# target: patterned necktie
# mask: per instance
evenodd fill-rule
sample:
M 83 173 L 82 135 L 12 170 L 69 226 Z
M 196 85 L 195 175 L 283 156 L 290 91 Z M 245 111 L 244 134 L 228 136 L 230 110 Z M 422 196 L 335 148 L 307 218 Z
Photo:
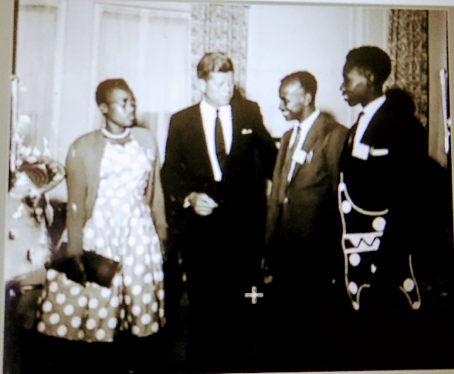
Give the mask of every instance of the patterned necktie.
M 222 126 L 219 116 L 219 110 L 216 111 L 215 132 L 215 140 L 216 152 L 217 158 L 222 172 L 224 167 L 225 161 L 227 156 L 226 155 L 225 142 L 223 133 Z
M 294 130 L 296 131 L 296 135 L 293 143 L 290 147 L 290 143 L 287 150 L 284 164 L 283 173 L 283 178 L 288 179 L 288 176 L 290 172 L 293 160 L 293 155 L 300 141 L 301 137 L 301 131 L 302 133 L 300 126 L 296 126 L 298 127 Z

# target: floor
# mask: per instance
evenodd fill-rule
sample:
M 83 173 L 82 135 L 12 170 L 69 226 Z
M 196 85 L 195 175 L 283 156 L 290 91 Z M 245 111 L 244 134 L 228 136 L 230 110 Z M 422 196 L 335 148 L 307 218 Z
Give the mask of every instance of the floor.
M 103 346 L 93 349 L 92 345 L 88 351 L 85 346 L 68 343 L 60 339 L 54 340 L 45 339 L 33 329 L 35 313 L 34 305 L 39 294 L 43 273 L 31 266 L 30 271 L 24 272 L 23 287 L 18 287 L 17 282 L 9 282 L 6 286 L 6 301 L 4 346 L 5 350 L 4 363 L 4 374 L 53 373 L 109 373 L 116 374 L 201 372 L 189 365 L 186 360 L 188 311 L 189 305 L 185 292 L 182 296 L 178 310 L 175 314 L 174 333 L 159 335 L 152 339 L 139 343 L 126 337 L 113 348 Z M 431 337 L 427 341 L 427 360 L 424 368 L 441 369 L 454 368 L 454 322 L 454 308 L 447 301 L 450 290 L 454 288 L 452 284 L 439 284 L 432 282 L 430 286 L 423 287 L 421 291 L 430 308 L 420 333 Z M 11 263 L 28 262 L 21 251 L 10 252 Z M 439 263 L 440 257 L 435 252 L 426 259 Z M 95 370 L 92 366 L 94 361 L 99 364 Z M 8 270 L 11 274 L 18 270 L 16 268 Z M 258 339 L 266 338 L 266 331 Z M 438 274 L 433 274 L 431 278 L 438 279 Z M 12 238 L 19 238 L 13 234 Z M 282 371 L 273 369 L 268 371 Z M 435 269 L 440 270 L 439 265 Z M 142 365 L 136 365 L 142 361 Z M 444 282 L 442 277 L 440 282 Z
M 126 337 L 119 339 L 116 346 L 96 345 L 82 345 L 78 342 L 69 342 L 62 339 L 44 337 L 33 330 L 33 305 L 41 289 L 31 287 L 23 290 L 19 298 L 19 290 L 9 283 L 7 291 L 5 322 L 5 339 L 4 374 L 55 373 L 101 373 L 124 374 L 157 373 L 187 373 L 206 372 L 190 366 L 186 361 L 188 304 L 186 294 L 182 297 L 178 317 L 175 323 L 175 335 L 158 335 L 142 342 Z M 424 323 L 420 328 L 422 335 L 428 336 L 427 359 L 421 361 L 424 366 L 411 369 L 441 369 L 454 368 L 453 341 L 454 332 L 453 319 L 451 314 L 437 312 L 437 310 L 447 310 L 444 306 L 436 304 L 441 302 L 439 298 L 432 301 L 434 312 L 428 313 Z M 286 370 L 265 370 L 261 368 L 258 372 L 265 371 L 277 372 Z
M 34 310 L 33 306 L 41 290 L 40 286 L 23 289 L 22 293 L 10 283 L 7 287 L 4 345 L 5 350 L 4 361 L 4 374 L 54 373 L 109 373 L 118 374 L 184 372 L 189 371 L 186 363 L 187 327 L 186 329 L 188 304 L 186 295 L 182 296 L 180 313 L 176 324 L 175 335 L 156 334 L 149 339 L 145 337 L 143 341 L 127 336 L 120 336 L 115 344 L 80 344 L 80 342 L 69 342 L 63 339 L 46 337 L 36 332 L 33 325 L 34 317 Z M 95 362 L 100 363 L 100 367 L 94 366 Z M 114 364 L 110 368 L 108 362 Z
M 40 294 L 45 275 L 44 264 L 46 260 L 43 256 L 37 256 L 45 249 L 48 254 L 47 243 L 38 246 L 42 231 L 40 226 L 29 214 L 27 209 L 18 209 L 22 204 L 22 196 L 11 194 L 8 203 L 7 229 L 9 234 L 5 251 L 5 260 L 6 298 L 4 346 L 5 350 L 4 359 L 4 374 L 21 374 L 41 372 L 54 372 L 58 373 L 67 372 L 78 362 L 87 361 L 78 359 L 79 355 L 85 355 L 90 354 L 76 344 L 68 344 L 62 339 L 57 339 L 56 343 L 38 334 L 34 328 L 36 300 Z M 188 301 L 185 293 L 183 292 L 175 321 L 174 336 L 160 336 L 156 339 L 146 342 L 146 347 L 155 347 L 156 354 L 147 348 L 144 354 L 149 362 L 159 366 L 152 368 L 146 367 L 145 372 L 173 372 L 186 370 L 187 319 Z M 49 233 L 51 249 L 54 249 L 64 233 L 65 204 L 58 202 L 51 202 L 54 209 L 54 221 Z M 63 368 L 59 366 L 58 354 L 59 350 L 73 351 L 73 356 L 77 359 Z M 121 366 L 113 368 L 112 373 L 128 373 L 137 372 L 137 368 L 128 362 L 133 361 L 126 356 Z M 134 351 L 135 345 L 130 343 L 127 338 L 120 345 Z M 111 350 L 107 348 L 107 354 L 111 354 Z

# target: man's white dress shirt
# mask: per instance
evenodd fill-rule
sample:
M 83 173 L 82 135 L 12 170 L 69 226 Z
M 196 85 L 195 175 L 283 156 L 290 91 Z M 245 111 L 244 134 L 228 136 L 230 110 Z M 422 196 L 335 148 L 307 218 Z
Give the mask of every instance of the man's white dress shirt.
M 304 162 L 298 159 L 298 152 L 305 152 L 300 150 L 303 146 L 309 132 L 316 120 L 320 116 L 320 111 L 317 109 L 302 122 L 300 123 L 296 123 L 293 128 L 288 147 L 291 149 L 296 140 L 297 127 L 300 127 L 301 135 L 300 135 L 298 143 L 294 149 L 294 151 L 292 159 L 292 163 L 287 179 L 290 182 L 292 178 L 297 162 L 302 163 L 306 162 L 304 157 Z
M 362 111 L 362 116 L 360 117 L 354 140 L 353 144 L 352 155 L 355 157 L 365 160 L 368 158 L 370 151 L 369 146 L 361 143 L 362 138 L 368 127 L 372 118 L 373 118 L 376 113 L 386 100 L 386 97 L 383 95 L 376 99 L 371 102 L 364 107 Z
M 215 181 L 222 181 L 222 172 L 216 155 L 215 134 L 216 113 L 217 109 L 210 105 L 203 99 L 200 104 L 200 109 L 207 147 L 208 152 Z M 219 107 L 219 118 L 221 122 L 224 137 L 226 153 L 229 154 L 231 149 L 233 134 L 233 127 L 231 105 Z

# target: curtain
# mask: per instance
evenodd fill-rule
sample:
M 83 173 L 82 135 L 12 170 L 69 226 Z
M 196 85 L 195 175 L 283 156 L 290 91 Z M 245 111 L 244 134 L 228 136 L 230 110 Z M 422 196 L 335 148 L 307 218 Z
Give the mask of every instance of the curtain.
M 59 15 L 58 3 L 52 4 L 31 4 L 21 3 L 19 10 L 17 50 L 17 67 L 18 85 L 17 100 L 18 122 L 15 131 L 23 140 L 23 146 L 37 147 L 42 153 L 44 146 L 44 139 L 48 140 L 51 147 L 51 151 L 55 151 L 58 126 L 56 119 L 56 105 L 55 98 L 58 94 L 55 85 L 57 68 L 58 27 Z
M 99 23 L 99 34 L 97 40 L 96 65 L 96 77 L 95 84 L 109 78 L 124 78 L 132 88 L 137 100 L 137 115 L 139 123 L 150 129 L 156 137 L 163 162 L 169 121 L 171 114 L 190 104 L 190 57 L 189 53 L 190 37 L 190 16 L 185 17 L 184 13 L 159 11 L 144 9 L 137 9 L 126 7 L 111 7 L 107 6 L 102 8 Z M 101 120 L 99 111 L 94 108 L 99 121 L 93 121 L 98 128 Z
M 388 86 L 395 85 L 408 91 L 413 97 L 416 107 L 416 115 L 420 120 L 424 126 L 427 126 L 428 108 L 428 11 L 422 10 L 391 10 L 389 16 L 389 26 L 388 45 L 392 62 L 392 72 Z
M 237 87 L 241 92 L 245 86 L 246 78 L 248 27 L 248 6 L 240 5 L 206 4 L 193 3 L 191 12 L 192 24 L 192 100 L 194 103 L 200 100 L 201 95 L 197 88 L 197 81 L 196 68 L 198 63 L 205 53 L 210 52 L 224 52 L 231 58 L 234 65 L 234 76 Z
M 132 7 L 100 6 L 95 51 L 96 49 L 96 83 L 107 78 L 122 77 L 128 81 L 137 97 L 139 119 L 156 134 L 161 153 L 161 161 L 165 156 L 164 151 L 170 115 L 187 106 L 200 100 L 201 96 L 197 83 L 196 66 L 206 52 L 217 51 L 225 52 L 233 61 L 235 68 L 235 82 L 239 88 L 244 87 L 246 78 L 247 44 L 247 27 L 248 7 L 241 5 L 226 5 L 193 3 L 188 9 L 187 18 L 184 11 L 179 12 L 138 9 Z M 94 116 L 101 120 L 97 109 L 93 108 Z

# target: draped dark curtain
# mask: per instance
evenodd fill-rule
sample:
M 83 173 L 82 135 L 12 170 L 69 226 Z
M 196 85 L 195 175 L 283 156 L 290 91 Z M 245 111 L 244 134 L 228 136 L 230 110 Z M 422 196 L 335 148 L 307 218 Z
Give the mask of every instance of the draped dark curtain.
M 248 21 L 248 6 L 240 5 L 208 4 L 196 3 L 192 5 L 191 17 L 192 19 L 192 65 L 193 77 L 192 81 L 193 89 L 193 102 L 197 102 L 200 98 L 200 94 L 197 89 L 197 85 L 196 68 L 197 64 L 206 52 L 224 52 L 232 59 L 235 69 L 235 82 L 240 87 L 244 87 L 246 79 L 247 59 Z
M 405 88 L 413 97 L 416 107 L 416 114 L 424 126 L 427 126 L 428 106 L 428 11 L 424 10 L 391 10 L 389 14 L 389 24 L 388 47 L 391 56 L 392 64 L 392 74 L 389 81 L 389 85 L 395 85 L 401 88 Z

